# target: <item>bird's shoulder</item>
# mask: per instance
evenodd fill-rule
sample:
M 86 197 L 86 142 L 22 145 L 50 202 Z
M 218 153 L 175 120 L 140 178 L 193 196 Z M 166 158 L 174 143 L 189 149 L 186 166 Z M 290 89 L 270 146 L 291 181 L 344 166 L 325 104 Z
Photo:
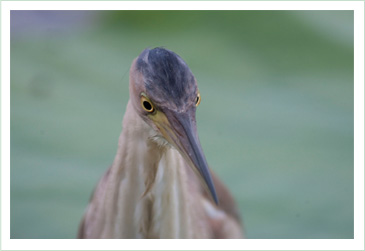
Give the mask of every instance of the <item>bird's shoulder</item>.
M 214 172 L 211 172 L 212 179 L 214 183 L 219 203 L 217 206 L 210 198 L 208 192 L 204 190 L 203 192 L 204 208 L 214 236 L 214 238 L 243 238 L 243 228 L 242 223 L 237 206 L 233 197 L 225 185 L 221 181 Z
M 89 204 L 81 221 L 79 225 L 78 233 L 77 234 L 77 238 L 81 239 L 88 238 L 86 231 L 87 229 L 86 225 L 88 224 L 89 214 L 96 214 L 99 208 L 96 207 L 100 204 L 96 203 L 99 199 L 100 201 L 104 195 L 106 189 L 105 189 L 110 176 L 111 170 L 111 166 L 110 166 L 99 181 L 93 192 L 92 192 L 89 200 Z M 93 206 L 93 208 L 92 209 L 89 207 Z

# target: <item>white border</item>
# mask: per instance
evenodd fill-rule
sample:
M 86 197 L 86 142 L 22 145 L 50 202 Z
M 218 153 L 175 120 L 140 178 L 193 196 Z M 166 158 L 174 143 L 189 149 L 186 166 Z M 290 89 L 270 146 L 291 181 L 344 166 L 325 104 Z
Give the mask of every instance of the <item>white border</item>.
M 362 3 L 357 1 L 272 1 L 92 1 L 88 2 L 84 1 L 74 1 L 70 2 L 60 1 L 51 2 L 47 1 L 19 1 L 7 2 L 2 2 L 6 10 L 49 10 L 53 9 L 57 10 L 353 10 L 360 7 Z
M 1 249 L 12 250 L 116 250 L 124 249 L 133 250 L 168 250 L 172 249 L 183 250 L 248 250 L 308 250 L 312 249 L 319 250 L 364 250 L 364 106 L 364 2 L 356 1 L 349 2 L 327 1 L 316 2 L 312 1 L 290 2 L 283 1 L 277 2 L 268 1 L 246 2 L 239 2 L 235 1 L 225 2 L 188 1 L 184 2 L 116 2 L 110 1 L 102 2 L 29 2 L 17 1 L 19 2 L 1 2 L 1 30 L 2 34 L 1 53 L 2 57 L 1 114 L 1 190 L 2 194 L 1 199 L 2 210 L 1 227 Z M 238 240 L 67 240 L 32 240 L 26 240 L 10 239 L 10 108 L 10 10 L 120 10 L 118 9 L 131 10 L 193 10 L 197 9 L 202 10 L 354 10 L 355 44 L 355 94 L 354 98 L 355 106 L 355 177 L 355 239 L 346 240 L 256 240 L 252 239 Z
M 364 250 L 364 175 L 364 2 L 362 2 L 362 8 L 354 11 L 354 136 L 355 134 L 354 141 L 354 168 L 354 212 L 354 235 L 355 239 L 362 238 L 362 246 Z

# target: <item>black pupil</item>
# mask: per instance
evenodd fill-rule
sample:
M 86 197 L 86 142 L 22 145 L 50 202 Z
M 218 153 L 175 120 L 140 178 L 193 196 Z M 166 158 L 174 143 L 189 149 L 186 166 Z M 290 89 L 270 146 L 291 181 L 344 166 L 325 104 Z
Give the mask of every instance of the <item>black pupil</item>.
M 152 110 L 152 106 L 148 101 L 144 101 L 143 104 L 144 108 L 148 111 L 151 111 Z
M 199 96 L 197 96 L 196 101 L 196 105 L 199 101 Z

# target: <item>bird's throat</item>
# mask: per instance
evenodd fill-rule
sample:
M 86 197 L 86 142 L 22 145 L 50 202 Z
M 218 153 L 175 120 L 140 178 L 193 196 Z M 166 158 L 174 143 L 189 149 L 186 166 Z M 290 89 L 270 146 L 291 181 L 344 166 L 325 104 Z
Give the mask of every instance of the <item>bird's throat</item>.
M 124 196 L 130 192 L 135 195 L 133 200 L 127 200 L 128 206 L 118 204 L 120 219 L 131 218 L 130 215 L 134 215 L 132 221 L 133 229 L 122 229 L 121 233 L 131 236 L 130 238 L 192 238 L 189 229 L 192 221 L 189 210 L 189 200 L 188 193 L 192 188 L 187 187 L 189 174 L 185 163 L 179 152 L 169 146 L 161 144 L 157 141 L 153 131 L 134 111 L 129 103 L 125 117 L 130 123 L 123 125 L 123 131 L 120 138 L 118 152 L 112 168 L 119 169 L 118 173 L 125 173 L 119 177 L 124 177 L 119 183 L 118 194 Z M 120 197 L 122 202 L 126 203 L 125 197 Z

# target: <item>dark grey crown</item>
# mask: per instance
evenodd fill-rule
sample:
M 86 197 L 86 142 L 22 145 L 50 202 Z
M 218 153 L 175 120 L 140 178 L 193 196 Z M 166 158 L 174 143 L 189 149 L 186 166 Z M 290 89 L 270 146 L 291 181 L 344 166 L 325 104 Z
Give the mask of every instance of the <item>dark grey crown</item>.
M 196 85 L 194 77 L 191 71 L 185 62 L 175 53 L 166 49 L 160 47 L 152 49 L 145 49 L 139 56 L 137 60 L 137 70 L 142 73 L 144 77 L 147 94 L 150 98 L 154 98 L 156 103 L 173 102 L 179 107 L 186 103 L 187 99 L 192 97 L 190 95 L 196 92 Z

